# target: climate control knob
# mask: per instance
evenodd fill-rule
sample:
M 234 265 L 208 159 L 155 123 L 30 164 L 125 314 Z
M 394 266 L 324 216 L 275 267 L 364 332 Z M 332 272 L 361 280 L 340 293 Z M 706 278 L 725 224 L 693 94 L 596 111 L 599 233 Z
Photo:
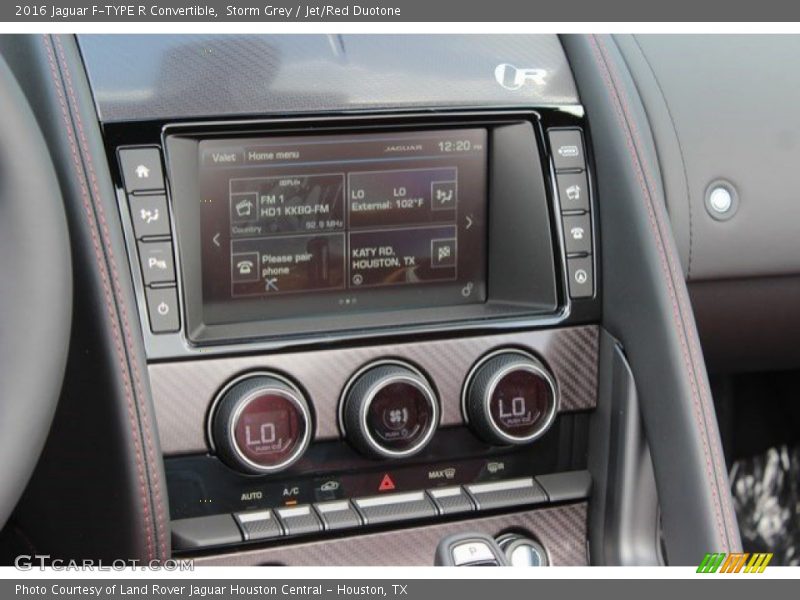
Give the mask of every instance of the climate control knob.
M 381 458 L 401 458 L 416 454 L 426 446 L 434 434 L 439 422 L 439 407 L 435 392 L 426 378 L 415 368 L 404 363 L 386 362 L 371 365 L 357 373 L 345 389 L 341 406 L 341 426 L 348 440 L 362 453 Z
M 507 350 L 494 353 L 486 357 L 474 367 L 467 381 L 462 398 L 465 418 L 475 433 L 486 442 L 498 445 L 518 445 L 530 443 L 544 434 L 553 422 L 558 409 L 558 393 L 555 381 L 543 364 L 532 356 L 518 350 Z
M 303 455 L 311 439 L 312 427 L 310 411 L 304 395 L 293 383 L 277 375 L 265 373 L 247 375 L 232 382 L 222 390 L 216 401 L 209 426 L 210 438 L 219 457 L 232 468 L 254 474 L 265 474 L 277 472 L 290 466 Z

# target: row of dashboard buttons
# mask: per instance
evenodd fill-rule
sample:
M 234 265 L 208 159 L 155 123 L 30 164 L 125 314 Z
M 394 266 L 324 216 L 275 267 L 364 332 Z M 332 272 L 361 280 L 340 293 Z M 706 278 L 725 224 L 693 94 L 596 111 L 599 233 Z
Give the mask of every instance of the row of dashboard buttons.
M 425 491 L 405 492 L 271 509 L 253 510 L 238 513 L 181 519 L 172 522 L 173 544 L 176 550 L 186 550 L 316 533 L 358 528 L 367 525 L 376 525 L 486 510 L 579 500 L 588 497 L 592 481 L 587 471 L 578 471 L 535 478 L 531 477 L 433 489 Z
M 180 326 L 179 311 L 173 250 L 165 185 L 160 152 L 157 147 L 137 147 L 133 148 L 121 148 L 118 152 L 121 170 L 131 216 L 145 289 L 146 300 L 151 331 L 155 333 L 176 332 Z
M 569 293 L 572 298 L 591 298 L 594 293 L 594 282 L 591 210 L 584 144 L 581 129 L 550 129 L 548 132 L 556 175 L 556 184 L 561 207 L 569 283 Z

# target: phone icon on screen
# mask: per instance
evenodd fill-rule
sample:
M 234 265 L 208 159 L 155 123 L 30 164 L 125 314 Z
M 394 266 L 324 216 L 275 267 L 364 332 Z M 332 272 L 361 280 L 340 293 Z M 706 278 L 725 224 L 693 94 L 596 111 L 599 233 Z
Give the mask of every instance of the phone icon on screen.
M 247 260 L 242 260 L 237 263 L 237 268 L 239 275 L 250 275 L 254 267 L 254 262 Z

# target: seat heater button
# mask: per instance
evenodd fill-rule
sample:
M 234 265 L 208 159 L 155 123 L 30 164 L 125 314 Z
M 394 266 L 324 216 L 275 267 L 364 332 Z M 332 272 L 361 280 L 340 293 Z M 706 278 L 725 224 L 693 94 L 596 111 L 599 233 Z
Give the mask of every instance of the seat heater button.
M 460 513 L 475 510 L 473 503 L 465 491 L 459 486 L 453 486 L 451 487 L 439 488 L 428 490 L 428 493 L 437 507 L 440 514 L 444 515 Z
M 310 505 L 304 505 L 295 507 L 275 509 L 275 512 L 284 529 L 286 535 L 298 535 L 316 532 L 322 530 L 322 524 L 312 509 Z
M 425 493 L 421 491 L 416 492 L 374 496 L 365 498 L 355 499 L 353 503 L 364 518 L 364 522 L 369 525 L 404 520 L 416 519 L 436 516 L 437 512 L 435 506 Z
M 280 525 L 275 518 L 271 510 L 261 510 L 259 511 L 248 511 L 235 514 L 234 517 L 239 525 L 244 535 L 245 541 L 267 539 L 278 537 L 282 535 L 282 530 Z
M 547 496 L 540 486 L 531 477 L 525 478 L 485 483 L 466 486 L 467 491 L 475 502 L 479 509 L 490 509 L 543 503 L 547 501 Z
M 353 507 L 348 500 L 342 500 L 314 504 L 314 507 L 323 522 L 326 530 L 334 530 L 358 527 L 362 525 L 361 517 Z

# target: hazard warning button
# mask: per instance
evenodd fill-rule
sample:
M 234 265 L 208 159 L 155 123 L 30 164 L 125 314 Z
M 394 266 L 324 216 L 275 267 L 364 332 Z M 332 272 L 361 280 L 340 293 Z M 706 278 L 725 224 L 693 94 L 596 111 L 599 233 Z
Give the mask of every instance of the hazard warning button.
M 394 490 L 396 486 L 391 476 L 388 473 L 383 476 L 378 488 L 378 491 L 387 491 Z
M 437 514 L 436 508 L 424 491 L 406 493 L 384 494 L 363 498 L 354 499 L 353 502 L 357 509 L 364 519 L 365 524 L 375 524 L 432 517 Z

